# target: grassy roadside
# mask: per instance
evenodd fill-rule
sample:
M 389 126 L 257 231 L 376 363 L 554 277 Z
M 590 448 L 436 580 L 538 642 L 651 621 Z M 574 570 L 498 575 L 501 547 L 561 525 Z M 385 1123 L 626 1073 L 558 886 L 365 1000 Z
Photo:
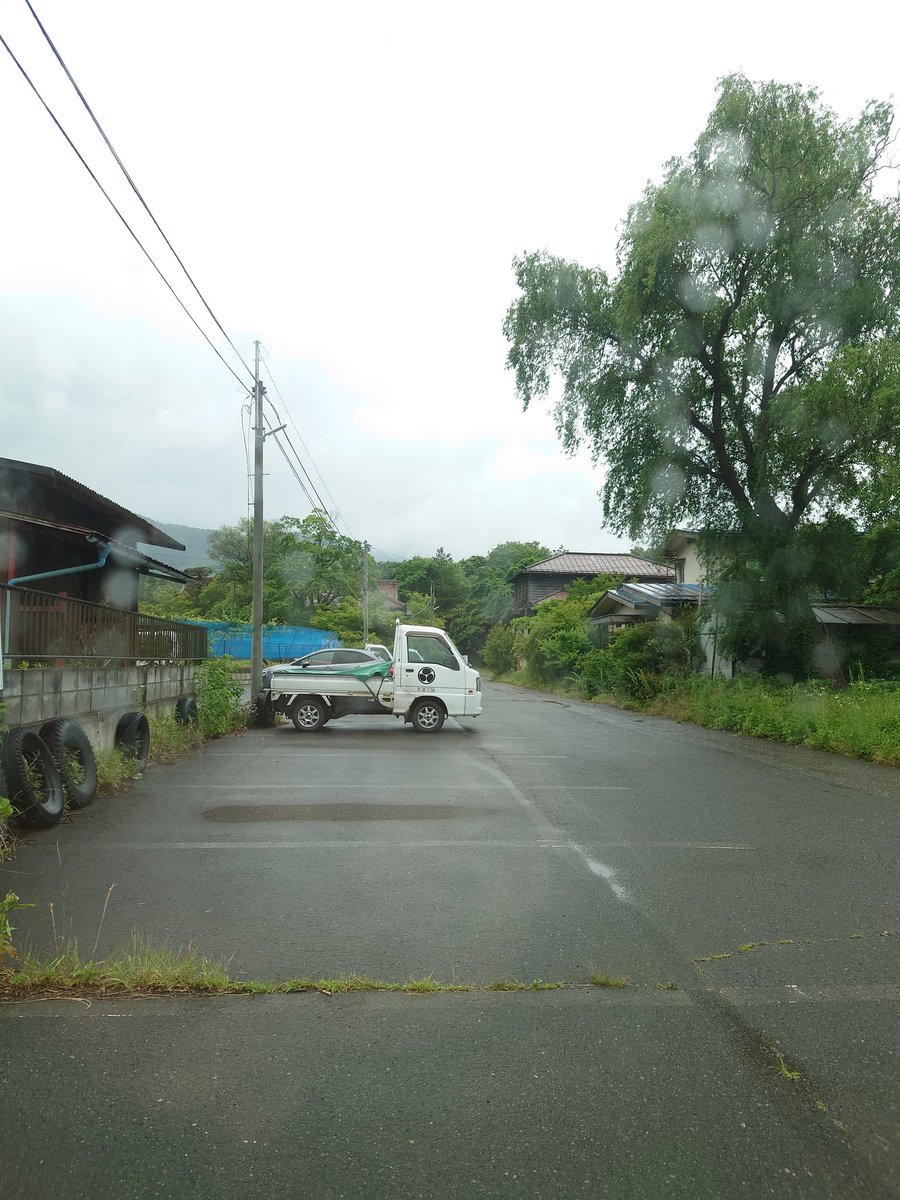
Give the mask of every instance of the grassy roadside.
M 577 677 L 551 683 L 537 682 L 526 671 L 495 677 L 496 681 L 554 693 L 593 703 L 605 703 L 674 720 L 795 745 L 803 745 L 885 765 L 900 766 L 900 683 L 858 680 L 840 689 L 823 680 L 790 685 L 749 675 L 732 680 L 671 676 L 660 679 L 652 694 L 642 698 L 605 693 L 589 696 Z
M 509 978 L 484 984 L 436 980 L 432 975 L 403 981 L 384 981 L 353 972 L 332 978 L 300 977 L 277 982 L 235 979 L 229 975 L 226 963 L 214 961 L 193 950 L 183 953 L 155 947 L 135 935 L 130 949 L 99 960 L 81 958 L 76 947 L 67 946 L 48 960 L 29 953 L 19 961 L 0 968 L 0 1000 L 135 995 L 263 995 L 314 992 L 330 996 L 354 992 L 394 992 L 421 995 L 441 993 L 546 991 L 578 987 L 626 987 L 629 980 L 593 972 L 590 979 L 576 983 L 536 980 L 529 983 Z

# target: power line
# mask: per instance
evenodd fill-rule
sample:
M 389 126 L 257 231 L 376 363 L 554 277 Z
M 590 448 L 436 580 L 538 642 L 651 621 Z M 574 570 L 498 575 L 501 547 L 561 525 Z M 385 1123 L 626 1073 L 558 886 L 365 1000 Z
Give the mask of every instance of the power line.
M 0 42 L 51 119 L 144 255 L 186 315 L 226 368 L 247 392 L 251 391 L 227 361 L 188 309 L 166 277 L 99 180 L 41 94 L 1 33 Z
M 251 405 L 243 405 L 241 409 L 241 430 L 245 454 L 246 476 L 246 497 L 248 517 L 252 502 L 250 481 L 252 473 L 250 463 L 249 432 L 251 417 Z M 246 428 L 244 419 L 246 413 Z
M 215 324 L 251 377 L 253 372 L 236 347 L 206 300 L 181 258 L 164 232 L 104 130 L 49 34 L 29 0 L 24 1 L 62 69 L 79 97 L 106 145 L 118 164 L 132 189 L 176 260 Z
M 310 505 L 314 510 L 317 506 L 313 499 L 282 444 L 276 434 L 275 437 L 275 442 L 285 459 L 289 467 Z
M 352 538 L 352 534 L 336 503 L 333 496 L 316 464 L 314 459 L 299 430 L 287 404 L 279 389 L 266 363 L 263 361 L 263 366 L 304 451 L 326 494 L 331 502 L 331 506 L 339 520 L 343 523 L 348 535 Z M 327 512 L 328 510 L 304 466 L 303 468 L 320 501 L 320 506 Z M 282 418 L 273 402 L 266 396 L 267 400 L 280 423 Z M 302 461 L 291 443 L 291 447 L 302 467 Z
M 283 429 L 279 431 L 279 436 L 282 436 L 289 447 L 307 482 L 315 497 L 314 507 L 321 509 L 325 514 L 330 524 L 335 528 L 335 532 L 339 532 L 327 507 L 316 487 L 306 467 L 295 448 L 288 433 Z

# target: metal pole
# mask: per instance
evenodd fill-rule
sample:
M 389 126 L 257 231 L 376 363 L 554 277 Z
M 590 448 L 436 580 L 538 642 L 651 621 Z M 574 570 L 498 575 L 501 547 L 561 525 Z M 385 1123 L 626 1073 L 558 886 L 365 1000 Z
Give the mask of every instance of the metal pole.
M 254 497 L 253 520 L 252 565 L 251 665 L 251 694 L 254 703 L 262 688 L 263 652 L 262 634 L 263 616 L 263 457 L 264 433 L 262 403 L 263 389 L 259 376 L 260 343 L 257 339 L 255 346 L 254 431 Z
M 368 576 L 368 559 L 371 546 L 367 541 L 363 541 L 363 548 L 364 555 L 363 560 L 363 611 L 364 633 L 364 645 L 369 644 L 369 599 Z

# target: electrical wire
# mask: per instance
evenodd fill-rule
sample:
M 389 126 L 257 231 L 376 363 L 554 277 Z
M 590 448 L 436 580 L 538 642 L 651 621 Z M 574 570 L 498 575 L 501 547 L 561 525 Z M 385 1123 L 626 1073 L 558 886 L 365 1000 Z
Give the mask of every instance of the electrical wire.
M 230 338 L 153 213 L 109 138 L 30 1 L 25 0 L 25 4 L 108 149 L 149 217 L 216 326 L 248 373 L 253 377 L 253 372 Z M 146 257 L 195 326 L 242 386 L 246 387 L 229 365 L 193 317 L 82 156 L 6 42 L 0 34 L 0 41 L 53 121 Z M 321 510 L 336 533 L 340 532 L 312 477 L 288 434 L 280 430 L 308 484 L 309 490 L 298 474 L 276 433 L 276 442 L 309 503 Z M 287 414 L 289 420 L 336 514 L 352 537 L 349 529 L 293 418 L 268 366 L 264 362 L 264 368 Z M 249 480 L 249 431 L 245 432 L 242 419 L 242 426 L 248 482 L 248 513 L 250 505 Z M 278 408 L 266 397 L 279 422 L 283 423 Z
M 230 338 L 157 220 L 111 142 L 79 86 L 75 80 L 48 32 L 38 16 L 30 0 L 24 1 L 58 62 L 88 113 L 110 152 L 116 161 L 135 194 L 174 257 L 213 321 L 237 357 L 251 376 L 253 372 Z
M 276 434 L 275 439 L 277 445 L 305 496 L 311 507 L 315 509 L 317 506 L 296 469 L 287 452 Z
M 352 536 L 346 522 L 341 513 L 333 496 L 316 464 L 314 459 L 300 432 L 283 396 L 280 391 L 265 361 L 263 366 L 283 406 L 289 420 L 308 458 L 310 463 L 331 503 L 332 508 L 339 519 L 344 525 L 348 535 Z M 274 404 L 268 397 L 265 397 L 280 423 L 282 419 Z
M 243 405 L 241 411 L 241 430 L 244 447 L 246 470 L 246 496 L 248 519 L 252 502 L 252 497 L 250 481 L 251 477 L 249 437 L 251 414 L 251 405 Z M 245 424 L 245 413 L 246 415 L 246 427 Z
M 284 398 L 281 393 L 266 363 L 263 361 L 263 367 L 271 382 L 300 443 L 304 450 L 314 471 L 318 477 L 323 489 L 331 502 L 331 507 L 339 520 L 343 523 L 348 535 L 352 538 L 352 534 L 335 501 L 333 496 L 316 464 L 310 451 L 303 439 Z M 288 442 L 292 449 L 319 501 L 319 505 L 327 514 L 329 511 L 293 444 L 290 439 L 289 435 L 285 435 Z M 279 423 L 284 423 L 279 410 L 266 394 L 267 402 L 274 413 Z M 335 531 L 339 532 L 332 519 Z
M 276 436 L 284 438 L 315 497 L 315 507 L 319 508 L 326 516 L 329 522 L 334 527 L 335 532 L 339 532 L 329 511 L 310 476 L 308 471 L 292 442 L 289 434 L 281 428 Z
M 247 386 L 227 361 L 188 309 L 140 239 L 101 183 L 41 94 L 1 33 L 0 42 L 51 119 L 144 255 L 186 315 L 226 368 L 230 372 L 245 391 L 252 394 L 252 389 Z

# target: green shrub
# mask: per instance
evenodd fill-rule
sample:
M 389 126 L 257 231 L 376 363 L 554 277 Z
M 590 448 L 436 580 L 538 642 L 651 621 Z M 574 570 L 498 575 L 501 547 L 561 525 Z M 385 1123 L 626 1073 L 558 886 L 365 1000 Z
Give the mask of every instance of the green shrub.
M 233 661 L 227 657 L 206 659 L 196 672 L 195 681 L 198 707 L 199 729 L 203 737 L 216 737 L 246 726 L 249 718 L 241 701 L 243 687 L 232 679 Z
M 591 651 L 582 657 L 576 672 L 589 697 L 606 692 L 630 701 L 646 702 L 672 687 L 674 681 L 692 672 L 699 650 L 696 632 L 696 615 L 692 611 L 677 620 L 669 622 L 643 622 L 627 627 L 616 633 L 603 649 Z
M 149 717 L 151 733 L 151 744 L 150 761 L 155 762 L 170 763 L 176 761 L 192 750 L 203 744 L 204 736 L 198 726 L 179 723 L 173 714 L 160 717 Z
M 515 630 L 511 626 L 495 625 L 488 633 L 483 652 L 483 658 L 486 666 L 497 674 L 508 674 L 514 670 L 517 662 L 516 643 L 517 639 Z

